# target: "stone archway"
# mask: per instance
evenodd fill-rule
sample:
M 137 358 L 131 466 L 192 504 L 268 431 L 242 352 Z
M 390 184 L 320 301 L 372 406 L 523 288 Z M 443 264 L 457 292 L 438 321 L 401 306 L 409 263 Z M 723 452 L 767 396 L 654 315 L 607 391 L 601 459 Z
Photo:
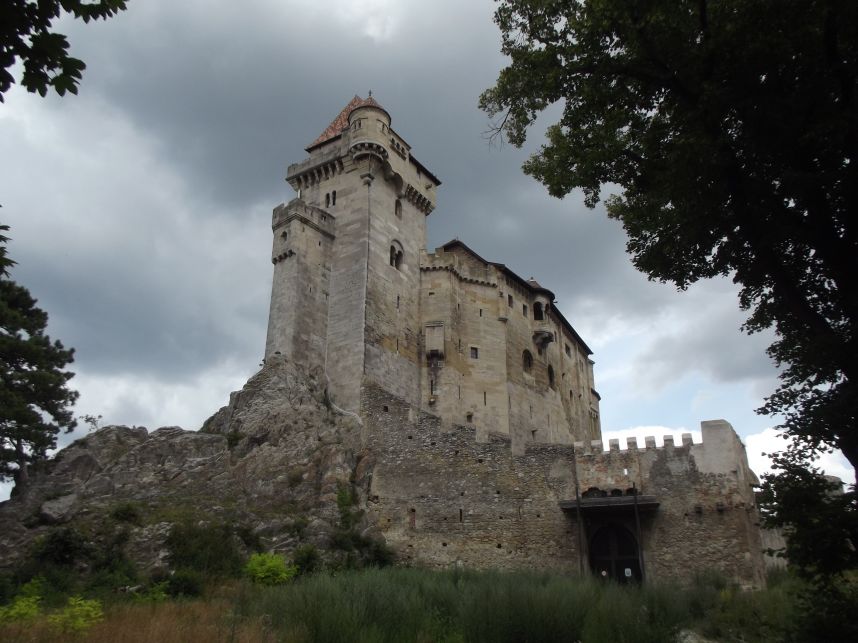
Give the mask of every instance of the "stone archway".
M 602 578 L 608 578 L 621 583 L 640 582 L 642 577 L 638 546 L 636 539 L 630 531 L 621 525 L 612 523 L 603 526 L 596 530 L 589 542 L 590 566 L 592 573 L 596 576 Z

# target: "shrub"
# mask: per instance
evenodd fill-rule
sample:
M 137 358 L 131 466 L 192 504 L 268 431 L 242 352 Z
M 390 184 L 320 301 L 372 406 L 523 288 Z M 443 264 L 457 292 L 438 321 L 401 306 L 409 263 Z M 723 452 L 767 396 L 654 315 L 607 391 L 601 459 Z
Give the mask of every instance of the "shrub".
M 271 586 L 284 584 L 298 574 L 298 567 L 294 565 L 287 565 L 285 559 L 280 555 L 272 553 L 256 553 L 251 556 L 245 567 L 245 574 L 255 583 Z
M 53 531 L 36 541 L 31 556 L 33 560 L 39 563 L 68 567 L 72 566 L 77 562 L 90 556 L 90 550 L 81 534 L 70 528 L 62 528 Z
M 170 553 L 170 561 L 173 569 L 187 569 L 213 576 L 235 576 L 240 572 L 243 562 L 231 527 L 227 525 L 208 525 L 202 526 L 185 523 L 174 525 L 165 543 Z
M 261 537 L 250 527 L 246 525 L 239 525 L 234 528 L 235 533 L 248 550 L 255 552 L 262 552 L 264 548 L 263 547 Z
M 13 576 L 8 573 L 0 573 L 0 606 L 10 601 L 15 594 L 15 584 Z
M 309 574 L 317 570 L 321 562 L 319 553 L 316 547 L 311 544 L 305 544 L 296 548 L 293 557 L 293 562 L 300 575 Z
M 177 570 L 166 582 L 166 593 L 174 597 L 194 597 L 202 595 L 204 589 L 205 583 L 203 575 L 199 572 L 195 570 L 186 568 Z
M 76 596 L 70 597 L 65 608 L 49 617 L 49 623 L 64 633 L 77 634 L 83 632 L 103 619 L 103 610 L 100 602 L 96 600 L 89 600 Z
M 126 502 L 115 506 L 110 513 L 110 517 L 116 521 L 136 525 L 140 525 L 142 522 L 142 512 L 138 504 L 131 502 Z
M 38 596 L 26 596 L 20 595 L 15 598 L 11 604 L 0 608 L 0 625 L 5 625 L 11 623 L 24 622 L 34 620 L 40 613 L 40 605 L 41 598 Z
M 169 580 L 152 583 L 146 590 L 135 597 L 137 601 L 147 603 L 158 603 L 165 602 L 169 597 L 168 591 L 169 587 Z

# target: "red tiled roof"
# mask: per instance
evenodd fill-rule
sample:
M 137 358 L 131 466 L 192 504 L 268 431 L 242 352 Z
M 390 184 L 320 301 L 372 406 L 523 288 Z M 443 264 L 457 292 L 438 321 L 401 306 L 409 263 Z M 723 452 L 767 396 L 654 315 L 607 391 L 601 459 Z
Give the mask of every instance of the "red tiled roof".
M 359 107 L 370 106 L 386 111 L 371 95 L 365 99 L 357 95 L 351 100 L 331 123 L 306 149 L 308 151 L 340 135 L 342 131 L 348 127 L 348 118 L 351 112 Z

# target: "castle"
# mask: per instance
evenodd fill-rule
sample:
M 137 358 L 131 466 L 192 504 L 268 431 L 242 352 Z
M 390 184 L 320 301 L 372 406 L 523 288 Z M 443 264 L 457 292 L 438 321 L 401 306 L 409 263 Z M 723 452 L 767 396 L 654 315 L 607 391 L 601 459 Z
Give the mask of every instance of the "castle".
M 287 180 L 298 196 L 273 210 L 273 282 L 265 360 L 281 357 L 324 372 L 335 407 L 360 417 L 370 483 L 364 502 L 369 514 L 403 558 L 424 564 L 554 568 L 626 579 L 685 577 L 697 570 L 717 568 L 748 587 L 764 583 L 762 548 L 752 487 L 758 482 L 748 466 L 744 448 L 730 425 L 721 420 L 702 423 L 703 444 L 694 444 L 687 433 L 677 445 L 669 435 L 658 448 L 654 438 L 603 445 L 590 349 L 555 305 L 553 293 L 532 279 L 527 281 L 502 264 L 485 260 L 458 239 L 426 252 L 426 219 L 434 209 L 440 180 L 413 156 L 409 145 L 391 126 L 391 115 L 373 98 L 355 97 L 307 149 L 308 159 L 288 167 Z

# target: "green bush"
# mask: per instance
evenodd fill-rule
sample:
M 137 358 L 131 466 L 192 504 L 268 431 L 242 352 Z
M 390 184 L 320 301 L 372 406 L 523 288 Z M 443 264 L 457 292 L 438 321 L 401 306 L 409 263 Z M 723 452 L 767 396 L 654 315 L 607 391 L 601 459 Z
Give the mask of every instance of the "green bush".
M 209 576 L 238 576 L 241 570 L 243 562 L 232 528 L 227 525 L 198 525 L 186 523 L 174 525 L 166 540 L 171 566 L 175 569 L 193 570 Z
M 78 596 L 69 597 L 68 603 L 65 608 L 49 617 L 50 624 L 65 634 L 78 634 L 84 632 L 92 626 L 103 619 L 103 612 L 101 603 L 96 600 L 88 600 Z
M 135 598 L 138 602 L 151 603 L 158 603 L 165 602 L 169 597 L 168 588 L 169 590 L 169 581 L 165 580 L 159 582 L 153 583 L 147 587 L 145 591 L 136 595 Z
M 205 585 L 205 579 L 202 573 L 192 569 L 185 568 L 175 571 L 166 582 L 165 592 L 174 597 L 196 597 L 202 595 Z
M 321 563 L 321 559 L 317 548 L 311 544 L 305 544 L 296 548 L 293 557 L 293 562 L 297 569 L 300 575 L 310 574 L 318 569 Z
M 20 595 L 13 600 L 11 604 L 0 608 L 0 625 L 25 622 L 34 620 L 40 613 L 40 606 L 41 598 L 38 596 L 28 596 Z
M 285 559 L 280 555 L 273 553 L 256 553 L 251 556 L 245 567 L 245 573 L 254 583 L 271 586 L 284 584 L 296 576 L 298 572 L 298 567 L 294 565 L 287 565 Z
M 69 568 L 79 561 L 89 558 L 91 550 L 82 535 L 73 529 L 68 527 L 54 530 L 36 541 L 31 552 L 31 558 L 38 563 L 55 565 Z

